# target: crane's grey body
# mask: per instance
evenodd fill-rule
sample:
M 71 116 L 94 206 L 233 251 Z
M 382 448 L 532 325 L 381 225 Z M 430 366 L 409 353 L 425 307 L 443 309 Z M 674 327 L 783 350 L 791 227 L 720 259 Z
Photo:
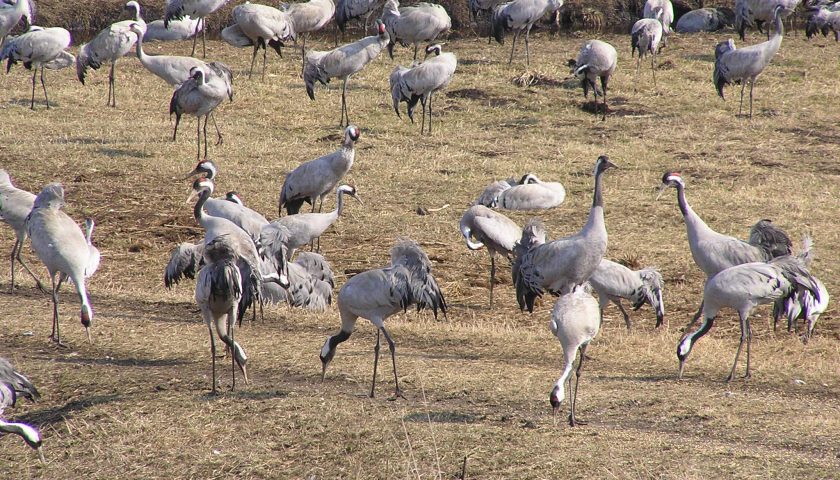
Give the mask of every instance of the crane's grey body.
M 759 262 L 747 263 L 727 268 L 708 280 L 704 289 L 703 312 L 703 322 L 697 330 L 686 334 L 677 346 L 677 354 L 679 362 L 679 375 L 681 379 L 686 359 L 696 342 L 710 330 L 717 315 L 723 308 L 730 307 L 739 313 L 741 337 L 733 365 L 727 380 L 732 381 L 743 346 L 747 343 L 747 361 L 745 378 L 750 378 L 750 346 L 752 334 L 749 320 L 749 316 L 755 307 L 762 304 L 781 302 L 803 290 L 809 290 L 819 301 L 819 289 L 801 259 L 790 255 L 770 259 L 768 263 Z
M 196 24 L 193 36 L 194 40 L 191 55 L 194 56 L 197 42 L 197 34 L 200 28 L 202 33 L 203 47 L 203 57 L 206 57 L 206 17 L 225 5 L 230 0 L 167 0 L 166 3 L 164 17 L 164 26 L 167 27 L 172 20 L 178 20 L 188 16 L 198 20 Z
M 115 80 L 115 67 L 118 60 L 129 52 L 137 40 L 138 34 L 131 30 L 131 26 L 136 23 L 141 31 L 145 32 L 146 25 L 141 15 L 140 6 L 137 2 L 132 0 L 125 4 L 125 9 L 133 11 L 134 19 L 117 22 L 104 29 L 91 41 L 81 46 L 76 63 L 77 77 L 84 86 L 88 68 L 98 69 L 106 62 L 111 62 L 109 77 L 108 106 L 116 107 Z M 138 37 L 142 38 L 142 33 Z
M 5 2 L 0 2 L 0 48 L 2 48 L 5 39 L 9 32 L 17 26 L 22 18 L 26 21 L 27 26 L 32 25 L 36 14 L 36 7 L 33 0 L 12 0 L 15 2 L 10 4 Z
M 0 168 L 0 219 L 6 223 L 15 231 L 16 239 L 10 258 L 11 267 L 10 294 L 13 290 L 15 282 L 15 261 L 16 259 L 33 278 L 40 290 L 45 291 L 40 281 L 34 274 L 20 256 L 21 251 L 27 238 L 26 220 L 31 210 L 35 199 L 35 195 L 27 191 L 14 187 L 7 171 Z
M 529 66 L 529 33 L 534 23 L 547 13 L 557 11 L 563 4 L 563 0 L 515 0 L 500 4 L 495 7 L 491 21 L 493 34 L 498 43 L 503 44 L 505 32 L 515 31 L 509 61 L 511 65 L 517 40 L 523 31 L 525 32 L 526 66 Z
M 349 338 L 359 317 L 368 319 L 377 329 L 377 342 L 374 349 L 374 372 L 370 395 L 374 397 L 380 342 L 380 332 L 384 335 L 389 345 L 394 369 L 395 397 L 402 397 L 397 376 L 395 358 L 395 344 L 384 326 L 384 321 L 392 315 L 416 305 L 418 310 L 431 308 L 436 318 L 438 310 L 446 315 L 446 302 L 431 271 L 431 262 L 425 252 L 414 241 L 406 240 L 400 242 L 391 249 L 391 264 L 385 268 L 366 271 L 356 275 L 348 280 L 339 292 L 337 301 L 341 319 L 341 327 L 338 333 L 327 338 L 320 352 L 320 358 L 322 362 L 322 380 L 325 375 L 328 366 L 334 357 L 338 345 Z
M 607 233 L 604 222 L 602 191 L 602 176 L 605 171 L 614 166 L 605 155 L 601 155 L 595 163 L 595 185 L 592 205 L 587 222 L 581 230 L 576 234 L 546 243 L 536 245 L 524 252 L 518 252 L 513 268 L 517 297 L 520 309 L 533 312 L 534 300 L 546 290 L 553 294 L 564 294 L 572 291 L 574 287 L 587 281 L 600 263 L 606 251 L 607 245 Z M 522 244 L 526 244 L 524 234 Z
M 761 24 L 765 23 L 769 24 L 774 22 L 775 8 L 780 5 L 782 8 L 780 15 L 782 19 L 794 12 L 801 0 L 735 0 L 735 28 L 738 33 L 741 40 L 745 40 L 745 34 L 747 27 L 755 27 L 761 29 Z M 768 39 L 771 33 L 768 29 Z
M 238 260 L 237 247 L 228 242 L 229 236 L 224 234 L 215 237 L 205 245 L 204 257 L 205 263 L 200 272 L 195 291 L 195 300 L 199 307 L 210 334 L 212 366 L 212 392 L 216 394 L 216 373 L 215 369 L 216 349 L 213 331 L 214 327 L 219 338 L 232 351 L 233 363 L 241 369 L 247 385 L 247 357 L 244 350 L 234 339 L 234 330 L 240 302 L 245 287 L 237 264 Z M 233 367 L 232 390 L 235 386 L 235 367 Z
M 635 271 L 625 266 L 607 259 L 602 259 L 599 265 L 589 279 L 589 283 L 598 295 L 601 312 L 605 309 L 609 302 L 613 302 L 620 310 L 624 317 L 626 327 L 629 332 L 632 327 L 629 315 L 621 303 L 621 299 L 629 300 L 634 310 L 637 310 L 646 303 L 650 304 L 655 311 L 657 319 L 656 324 L 657 329 L 662 323 L 664 318 L 663 281 L 661 274 L 654 268 L 650 267 Z
M 383 48 L 388 44 L 389 36 L 383 24 L 378 23 L 378 35 L 369 36 L 355 42 L 350 43 L 329 51 L 323 51 L 311 50 L 306 54 L 303 75 L 306 91 L 311 100 L 315 100 L 314 93 L 315 81 L 325 85 L 333 78 L 338 78 L 343 81 L 341 102 L 341 113 L 340 126 L 344 125 L 345 117 L 349 126 L 349 118 L 346 105 L 346 91 L 347 83 L 350 77 L 361 70 L 369 63 L 380 55 Z
M 136 34 L 138 38 L 135 43 L 136 47 L 136 54 L 142 65 L 149 71 L 163 80 L 172 87 L 177 87 L 191 78 L 190 73 L 193 68 L 206 68 L 206 62 L 191 57 L 164 55 L 159 55 L 151 56 L 144 53 L 143 46 L 143 42 L 145 38 L 142 34 L 142 30 L 138 24 L 132 24 L 130 30 Z
M 725 85 L 740 82 L 742 87 L 739 108 L 739 116 L 742 111 L 744 90 L 748 81 L 750 85 L 750 109 L 749 118 L 752 119 L 753 105 L 753 92 L 755 81 L 767 66 L 780 48 L 783 35 L 783 29 L 781 17 L 782 6 L 776 7 L 775 30 L 768 41 L 742 48 L 737 50 L 732 39 L 717 45 L 716 50 L 716 58 L 713 76 L 713 80 L 719 96 L 724 99 L 723 90 Z
M 173 133 L 173 142 L 176 138 L 178 125 L 183 114 L 195 115 L 197 119 L 197 159 L 201 159 L 201 117 L 205 118 L 203 131 L 204 139 L 204 157 L 207 158 L 207 123 L 212 113 L 226 98 L 232 100 L 232 73 L 227 66 L 217 61 L 204 67 L 195 67 L 190 70 L 191 78 L 184 82 L 174 91 L 170 104 L 169 114 L 176 114 L 176 121 Z M 223 138 L 214 119 L 217 135 L 217 145 L 222 144 Z
M 67 30 L 58 27 L 50 28 L 33 27 L 29 31 L 16 37 L 7 39 L 4 44 L 0 56 L 0 61 L 8 59 L 6 70 L 8 72 L 14 63 L 22 62 L 26 68 L 31 68 L 33 72 L 32 81 L 32 92 L 30 108 L 34 110 L 34 97 L 37 71 L 40 67 L 40 78 L 45 97 L 47 108 L 50 108 L 47 92 L 44 80 L 44 69 L 57 69 L 66 66 L 67 60 L 75 58 L 70 54 L 64 51 L 72 42 L 71 35 Z
M 302 38 L 301 48 L 302 70 L 305 66 L 305 46 L 306 40 L 311 32 L 316 32 L 326 26 L 334 16 L 336 7 L 332 0 L 310 0 L 297 3 L 287 4 L 285 10 L 289 15 L 291 19 L 295 34 Z
M 37 401 L 40 397 L 38 390 L 25 376 L 15 370 L 13 366 L 5 359 L 0 356 L 0 434 L 9 433 L 18 435 L 32 448 L 37 451 L 41 461 L 45 463 L 42 447 L 42 439 L 40 433 L 36 428 L 24 423 L 9 422 L 4 419 L 3 413 L 6 408 L 14 407 L 19 397 L 27 398 L 32 401 Z
M 521 228 L 509 218 L 482 205 L 475 205 L 466 210 L 459 221 L 459 229 L 464 238 L 467 247 L 471 250 L 477 250 L 483 247 L 487 248 L 491 261 L 489 286 L 490 296 L 490 309 L 493 305 L 493 290 L 495 282 L 496 260 L 496 255 L 502 255 L 511 261 L 514 249 L 521 235 Z M 472 242 L 471 238 L 475 238 L 476 242 Z
M 601 318 L 598 303 L 587 290 L 584 286 L 576 286 L 570 292 L 562 294 L 555 303 L 552 311 L 549 327 L 552 333 L 560 342 L 563 349 L 564 359 L 564 369 L 560 377 L 556 382 L 550 394 L 550 402 L 556 415 L 561 403 L 565 397 L 565 384 L 567 379 L 571 398 L 570 403 L 569 425 L 574 426 L 587 423 L 576 418 L 575 412 L 580 378 L 588 345 L 599 332 Z M 576 372 L 575 387 L 573 391 L 571 374 L 575 358 L 580 351 L 580 358 Z
M 443 6 L 432 3 L 422 2 L 406 7 L 400 7 L 398 0 L 386 0 L 383 7 L 382 20 L 389 35 L 388 52 L 390 57 L 393 58 L 393 47 L 398 42 L 406 48 L 409 44 L 414 44 L 414 61 L 417 57 L 418 45 L 423 42 L 430 43 L 442 34 L 448 32 L 451 28 L 451 19 Z
M 262 230 L 260 242 L 266 249 L 271 244 L 276 244 L 276 230 L 271 227 L 281 226 L 287 228 L 291 235 L 285 243 L 288 250 L 287 258 L 291 258 L 295 250 L 307 244 L 311 244 L 318 238 L 318 249 L 320 245 L 320 236 L 336 222 L 341 215 L 344 207 L 343 194 L 348 194 L 361 202 L 356 194 L 355 188 L 347 185 L 341 185 L 336 190 L 337 205 L 333 211 L 325 213 L 307 213 L 284 216 L 274 221 Z
M 501 208 L 511 210 L 539 210 L 553 208 L 560 205 L 565 199 L 565 189 L 560 182 L 544 182 L 532 173 L 527 173 L 517 182 L 512 180 L 495 182 L 487 187 L 479 198 L 477 203 L 493 208 Z
M 589 88 L 593 90 L 596 104 L 594 110 L 597 116 L 597 95 L 603 95 L 603 113 L 602 120 L 604 120 L 608 109 L 607 100 L 607 91 L 609 80 L 614 72 L 617 65 L 617 52 L 613 46 L 600 40 L 589 40 L 582 46 L 576 60 L 568 62 L 573 74 L 581 80 L 581 84 L 584 91 L 585 98 L 588 98 Z M 595 82 L 600 79 L 602 91 L 598 90 Z
M 60 184 L 49 184 L 37 195 L 31 212 L 27 220 L 27 230 L 34 250 L 48 270 L 52 284 L 53 320 L 53 331 L 49 338 L 61 345 L 59 325 L 58 290 L 64 279 L 69 277 L 74 285 L 81 303 L 81 323 L 85 328 L 90 342 L 90 328 L 94 314 L 86 291 L 85 279 L 90 277 L 98 266 L 99 258 L 91 255 L 92 251 L 83 233 L 75 221 L 62 211 L 64 204 L 64 190 Z
M 338 28 L 342 33 L 345 32 L 347 23 L 351 20 L 365 15 L 364 30 L 366 35 L 368 28 L 368 21 L 370 17 L 375 11 L 381 0 L 337 0 L 335 10 L 335 20 Z
M 674 30 L 679 33 L 688 33 L 711 32 L 717 31 L 725 27 L 733 25 L 733 19 L 726 14 L 726 12 L 718 8 L 700 8 L 688 12 L 680 17 L 675 26 Z
M 644 18 L 636 21 L 631 30 L 631 57 L 634 51 L 638 50 L 638 55 L 636 63 L 636 74 L 638 75 L 643 57 L 649 54 L 651 57 L 651 65 L 654 87 L 656 87 L 656 58 L 663 36 L 662 9 L 657 7 L 653 13 L 654 18 Z
M 235 23 L 221 31 L 222 38 L 228 43 L 236 47 L 241 47 L 253 46 L 252 60 L 249 72 L 250 79 L 259 49 L 263 48 L 263 66 L 262 77 L 265 78 L 267 47 L 271 47 L 280 55 L 284 42 L 295 39 L 296 34 L 291 17 L 288 13 L 266 5 L 252 4 L 247 2 L 234 8 L 232 14 Z
M 414 123 L 413 111 L 419 101 L 422 107 L 421 136 L 425 128 L 426 108 L 428 102 L 428 114 L 429 120 L 428 135 L 432 130 L 432 97 L 434 93 L 446 87 L 451 81 L 457 66 L 457 57 L 451 52 L 441 53 L 441 45 L 433 45 L 426 48 L 426 58 L 421 64 L 406 68 L 398 65 L 390 74 L 390 85 L 392 96 L 392 101 L 395 113 L 399 116 L 399 103 L 405 101 L 408 105 L 407 112 L 410 119 Z
M 666 36 L 671 33 L 671 25 L 674 20 L 674 13 L 673 6 L 670 0 L 646 0 L 643 10 L 643 18 L 650 19 L 656 19 L 657 17 L 656 12 L 658 8 L 661 12 L 661 16 L 659 18 L 663 28 L 663 32 Z
M 324 257 L 314 252 L 300 252 L 294 262 L 288 264 L 289 287 L 284 289 L 273 283 L 268 283 L 264 285 L 265 300 L 272 303 L 287 303 L 292 307 L 299 307 L 311 311 L 325 311 L 332 302 L 332 290 L 334 286 L 334 277 L 331 267 Z
M 168 25 L 164 25 L 164 20 L 160 19 L 147 23 L 146 27 L 146 31 L 142 38 L 144 42 L 161 41 L 174 41 L 185 40 L 193 37 L 199 28 L 200 20 L 191 18 L 186 15 L 184 18 L 168 22 Z
M 334 191 L 341 179 L 348 173 L 352 166 L 355 158 L 355 143 L 360 137 L 360 129 L 352 124 L 345 128 L 343 142 L 339 149 L 331 153 L 303 163 L 287 174 L 282 185 L 279 197 L 278 216 L 282 215 L 282 210 L 285 206 L 288 214 L 298 214 L 304 202 L 310 203 L 312 212 L 314 212 L 317 200 L 320 200 L 319 213 L 323 205 L 323 200 L 328 193 Z
M 840 11 L 837 10 L 840 5 L 834 4 L 829 8 L 820 6 L 813 10 L 806 23 L 806 37 L 809 39 L 818 33 L 822 33 L 825 38 L 830 30 L 834 32 L 835 41 L 840 41 Z

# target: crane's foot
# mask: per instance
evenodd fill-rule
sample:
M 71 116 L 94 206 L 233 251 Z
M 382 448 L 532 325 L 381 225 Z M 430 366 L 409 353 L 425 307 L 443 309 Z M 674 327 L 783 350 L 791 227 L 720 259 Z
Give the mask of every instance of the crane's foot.
M 62 342 L 53 335 L 49 335 L 49 340 L 57 346 L 61 348 L 67 348 L 69 349 L 70 347 Z
M 581 426 L 589 424 L 587 423 L 589 422 L 580 419 L 570 414 L 569 417 L 569 423 L 570 427 Z
M 394 395 L 390 397 L 388 397 L 387 401 L 395 401 L 399 398 L 406 400 L 406 397 L 402 394 L 401 390 L 397 389 L 394 393 Z

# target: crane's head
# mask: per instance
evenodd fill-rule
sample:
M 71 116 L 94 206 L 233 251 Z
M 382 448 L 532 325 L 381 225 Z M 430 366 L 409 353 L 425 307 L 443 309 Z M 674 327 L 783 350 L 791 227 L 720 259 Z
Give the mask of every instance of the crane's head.
M 144 34 L 144 29 L 141 28 L 140 24 L 136 23 L 131 23 L 129 27 L 129 30 L 141 37 L 141 39 Z
M 670 187 L 678 188 L 686 186 L 679 172 L 666 172 L 662 178 L 662 182 L 658 190 L 657 199 L 661 196 L 666 189 Z
M 540 183 L 540 181 L 538 177 L 532 173 L 527 173 L 520 179 L 519 183 L 520 185 L 531 184 L 535 184 Z
M 442 52 L 442 44 L 434 44 L 426 47 L 425 52 L 425 58 L 427 58 L 431 55 L 439 56 Z
M 239 205 L 244 206 L 244 203 L 238 193 L 239 192 L 233 191 L 228 191 L 225 196 L 225 200 Z
M 190 178 L 194 176 L 203 174 L 207 178 L 212 179 L 216 176 L 218 171 L 217 167 L 213 161 L 205 159 L 197 163 L 194 169 L 183 177 L 184 180 Z
M 209 178 L 204 177 L 200 177 L 194 181 L 192 185 L 192 189 L 185 203 L 190 203 L 196 195 L 206 195 L 209 197 L 213 193 L 215 186 L 213 180 Z
M 361 204 L 363 203 L 356 193 L 356 188 L 352 186 L 348 185 L 342 185 L 337 188 L 337 195 L 346 194 L 352 197 L 357 200 Z
M 16 423 L 20 435 L 29 447 L 37 451 L 40 459 L 42 463 L 46 464 L 42 448 L 42 437 L 38 430 L 29 425 L 22 423 Z
M 359 139 L 361 132 L 357 126 L 353 125 L 348 125 L 345 130 L 345 144 L 351 144 Z
M 563 382 L 558 381 L 555 385 L 550 394 L 549 400 L 552 408 L 554 418 L 556 421 L 556 416 L 559 409 L 562 401 L 565 395 L 564 389 Z
M 785 7 L 781 4 L 777 4 L 775 8 L 774 9 L 774 17 L 780 17 L 783 11 L 784 12 L 785 11 Z
M 133 0 L 131 0 L 125 4 L 125 10 L 127 10 L 133 12 L 134 16 L 135 19 L 139 20 L 140 18 L 140 6 L 138 2 Z
M 642 301 L 635 305 L 633 309 L 638 310 L 641 306 L 645 302 L 651 305 L 655 311 L 657 320 L 656 325 L 658 327 L 664 322 L 664 304 L 662 292 L 664 284 L 662 276 L 656 268 L 646 268 L 639 271 L 639 275 L 642 281 L 643 286 L 642 290 L 644 295 Z
M 192 67 L 190 71 L 190 77 L 195 80 L 196 80 L 199 85 L 203 85 L 205 82 L 205 72 L 199 67 Z
M 604 154 L 605 155 L 600 155 L 596 161 L 594 172 L 596 176 L 603 173 L 611 168 L 618 168 L 615 164 L 611 162 L 608 156 Z
M 64 199 L 64 187 L 59 183 L 53 183 L 46 185 L 36 197 L 33 206 L 35 208 L 60 208 L 65 204 Z
M 351 332 L 346 332 L 342 329 L 338 334 L 328 337 L 321 349 L 319 356 L 322 363 L 322 382 L 324 381 L 327 368 L 334 357 L 338 344 L 339 344 L 345 341 L 351 336 Z
M 92 322 L 93 314 L 92 310 L 89 305 L 83 304 L 81 309 L 80 320 L 86 331 L 87 336 L 89 343 L 92 343 L 92 337 L 91 339 L 90 329 Z

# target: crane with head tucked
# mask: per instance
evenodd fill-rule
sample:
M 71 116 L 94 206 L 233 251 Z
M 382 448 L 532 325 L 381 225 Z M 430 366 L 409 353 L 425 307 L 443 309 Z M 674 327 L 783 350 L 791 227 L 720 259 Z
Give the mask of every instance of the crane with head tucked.
M 486 248 L 491 260 L 489 283 L 489 303 L 491 310 L 493 306 L 493 292 L 495 283 L 496 263 L 496 255 L 502 255 L 511 262 L 514 248 L 520 239 L 522 229 L 518 225 L 507 217 L 482 205 L 475 205 L 466 210 L 459 223 L 459 228 L 468 248 L 473 251 Z
M 215 61 L 213 65 L 209 64 L 205 67 L 193 67 L 190 71 L 190 79 L 181 84 L 173 93 L 170 103 L 169 113 L 177 115 L 173 135 L 173 142 L 176 138 L 178 125 L 183 114 L 190 114 L 197 117 L 197 160 L 201 158 L 201 117 L 204 117 L 203 135 L 204 139 L 204 157 L 207 158 L 207 124 L 214 111 L 226 98 L 232 100 L 232 73 L 227 66 Z M 217 134 L 217 145 L 223 143 L 223 138 L 214 117 L 213 118 Z
M 451 19 L 443 6 L 433 3 L 421 2 L 411 6 L 400 7 L 398 0 L 385 0 L 381 20 L 384 24 L 389 36 L 388 51 L 389 55 L 393 60 L 393 47 L 398 41 L 404 46 L 414 44 L 414 53 L 413 60 L 417 60 L 418 45 L 422 42 L 429 43 L 435 41 L 437 37 L 451 29 Z
M 144 42 L 161 41 L 172 41 L 185 40 L 193 37 L 196 33 L 197 28 L 200 28 L 198 19 L 192 19 L 187 15 L 182 19 L 169 21 L 167 25 L 164 25 L 165 21 L 161 19 L 147 23 L 146 30 L 142 37 Z
M 311 32 L 316 32 L 328 24 L 333 18 L 336 10 L 336 6 L 333 0 L 309 0 L 301 2 L 286 4 L 285 9 L 292 21 L 294 31 L 302 40 L 301 50 L 302 70 L 305 66 L 305 48 L 306 40 Z
M 603 111 L 602 120 L 605 120 L 608 108 L 607 101 L 607 89 L 609 81 L 617 66 L 617 53 L 614 47 L 608 43 L 598 40 L 589 40 L 581 47 L 578 56 L 575 60 L 569 60 L 568 65 L 575 76 L 580 79 L 585 98 L 588 98 L 589 89 L 592 89 L 595 99 L 595 105 L 594 112 L 597 116 L 598 111 L 597 104 L 597 95 L 601 95 L 603 99 Z M 602 90 L 598 90 L 595 82 L 600 79 Z
M 3 418 L 3 413 L 6 408 L 15 406 L 18 398 L 22 397 L 34 402 L 40 398 L 39 392 L 29 379 L 20 373 L 5 359 L 0 356 L 0 434 L 7 433 L 19 435 L 32 449 L 36 450 L 42 463 L 46 463 L 43 452 L 41 434 L 37 429 L 25 423 L 9 422 Z
M 566 194 L 564 186 L 558 182 L 545 182 L 532 173 L 527 173 L 517 182 L 512 179 L 505 181 L 497 181 L 487 186 L 475 203 L 492 208 L 499 208 L 511 210 L 534 210 L 554 208 L 564 201 Z
M 390 85 L 394 110 L 399 118 L 399 102 L 406 102 L 408 106 L 407 113 L 413 124 L 413 111 L 419 101 L 422 107 L 421 136 L 425 128 L 426 108 L 428 102 L 428 115 L 429 121 L 428 134 L 431 134 L 432 126 L 432 97 L 434 93 L 446 87 L 451 81 L 457 66 L 457 59 L 454 54 L 450 52 L 442 53 L 442 45 L 436 44 L 426 47 L 426 59 L 421 63 L 410 68 L 397 66 L 390 75 Z M 429 55 L 434 55 L 430 60 Z
M 638 55 L 636 63 L 636 75 L 638 75 L 643 57 L 649 54 L 651 57 L 651 65 L 654 87 L 656 87 L 656 58 L 663 35 L 663 26 L 664 22 L 662 16 L 663 11 L 661 7 L 656 7 L 653 12 L 653 17 L 640 19 L 633 26 L 631 30 L 631 57 L 637 49 Z

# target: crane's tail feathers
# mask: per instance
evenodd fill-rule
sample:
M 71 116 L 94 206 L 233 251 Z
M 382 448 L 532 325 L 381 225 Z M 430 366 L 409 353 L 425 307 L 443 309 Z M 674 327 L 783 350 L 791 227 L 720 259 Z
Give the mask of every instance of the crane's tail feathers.
M 804 234 L 801 241 L 802 242 L 801 249 L 797 256 L 803 263 L 807 268 L 815 257 L 813 249 L 813 240 L 810 235 Z
M 767 260 L 792 253 L 792 243 L 790 238 L 786 232 L 767 219 L 762 219 L 751 228 L 748 242 L 763 251 Z

